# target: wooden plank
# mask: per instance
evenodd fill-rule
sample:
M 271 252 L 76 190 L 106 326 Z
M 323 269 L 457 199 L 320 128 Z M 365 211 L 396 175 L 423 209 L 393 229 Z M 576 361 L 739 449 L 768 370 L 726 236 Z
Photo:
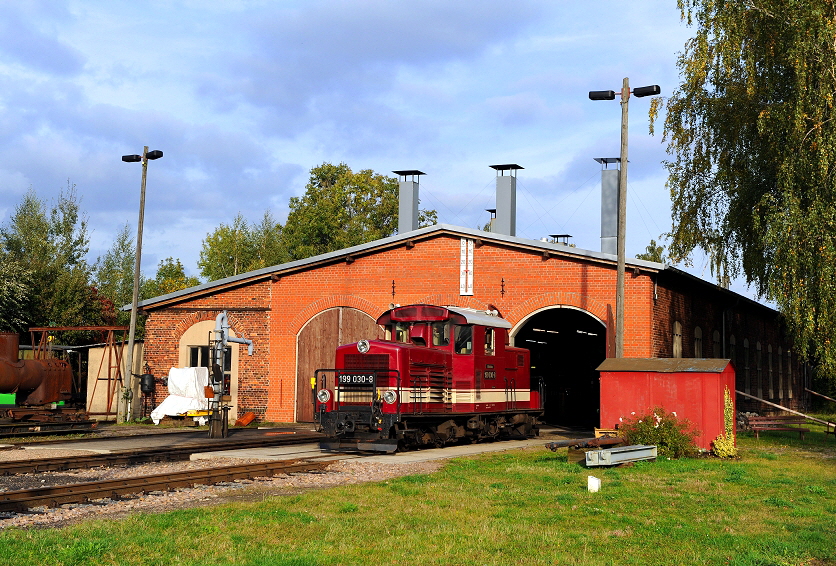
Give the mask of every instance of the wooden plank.
M 339 339 L 339 321 L 340 315 L 338 307 L 321 312 L 312 318 L 299 334 L 297 338 L 297 377 L 296 418 L 297 422 L 313 422 L 313 406 L 310 380 L 314 375 L 316 369 L 333 367 L 335 360 L 335 352 Z

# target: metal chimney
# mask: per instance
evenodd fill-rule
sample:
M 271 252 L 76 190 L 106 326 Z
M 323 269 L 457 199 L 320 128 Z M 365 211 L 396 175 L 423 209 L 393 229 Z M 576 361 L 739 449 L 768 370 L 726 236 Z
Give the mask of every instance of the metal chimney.
M 496 233 L 512 236 L 516 236 L 516 171 L 524 168 L 516 164 L 505 164 L 501 165 L 491 165 L 490 167 L 497 171 L 496 184 L 496 217 L 493 224 L 492 231 Z M 504 174 L 508 170 L 508 175 Z
M 619 171 L 617 166 L 613 169 L 607 169 L 607 164 L 620 164 L 620 158 L 594 158 L 596 162 L 602 165 L 601 186 L 601 253 L 617 255 L 618 196 L 619 178 Z
M 419 176 L 426 174 L 417 170 L 401 170 L 392 172 L 399 176 L 399 212 L 398 233 L 401 234 L 412 231 L 417 230 L 419 226 L 418 216 L 419 204 Z

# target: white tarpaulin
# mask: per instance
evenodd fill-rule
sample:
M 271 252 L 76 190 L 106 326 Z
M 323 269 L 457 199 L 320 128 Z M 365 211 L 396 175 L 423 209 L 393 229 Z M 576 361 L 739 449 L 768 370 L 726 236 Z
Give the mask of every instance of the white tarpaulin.
M 168 386 L 169 396 L 151 412 L 151 419 L 157 425 L 165 415 L 181 415 L 191 410 L 207 410 L 208 402 L 204 395 L 204 387 L 208 385 L 208 368 L 202 367 L 187 367 L 185 368 L 171 368 L 168 377 Z

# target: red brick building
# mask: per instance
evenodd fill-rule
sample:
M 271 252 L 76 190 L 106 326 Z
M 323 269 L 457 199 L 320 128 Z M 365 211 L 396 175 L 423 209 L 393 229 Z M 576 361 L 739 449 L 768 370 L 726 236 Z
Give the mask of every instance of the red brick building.
M 610 335 L 615 310 L 616 256 L 558 244 L 445 225 L 436 225 L 339 251 L 231 277 L 141 302 L 139 307 L 146 312 L 145 360 L 155 375 L 164 376 L 171 367 L 205 364 L 209 334 L 219 313 L 226 310 L 235 334 L 255 341 L 254 355 L 249 357 L 244 346 L 233 345 L 228 370 L 234 417 L 250 410 L 264 421 L 312 420 L 310 379 L 315 369 L 332 367 L 336 345 L 379 336 L 375 319 L 393 304 L 426 303 L 498 310 L 512 325 L 511 341 L 532 351 L 532 375 L 542 376 L 547 389 L 547 420 L 554 423 L 597 425 L 598 377 L 595 369 L 612 349 Z M 734 360 L 738 389 L 783 405 L 798 406 L 804 385 L 799 363 L 784 333 L 777 311 L 664 264 L 629 259 L 626 278 L 625 355 L 629 357 L 722 357 Z M 738 408 L 761 409 L 738 397 Z M 157 402 L 166 396 L 158 390 Z

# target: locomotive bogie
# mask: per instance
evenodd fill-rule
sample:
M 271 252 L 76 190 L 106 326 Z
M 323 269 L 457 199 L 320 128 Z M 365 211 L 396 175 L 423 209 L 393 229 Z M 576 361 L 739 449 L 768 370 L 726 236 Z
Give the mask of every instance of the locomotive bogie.
M 525 437 L 537 434 L 538 418 L 543 410 L 541 393 L 529 380 L 529 350 L 510 347 L 507 342 L 510 324 L 493 313 L 471 309 L 425 305 L 412 305 L 388 310 L 377 321 L 386 331 L 384 340 L 366 340 L 339 347 L 336 354 L 336 369 L 316 371 L 315 416 L 320 428 L 331 439 L 323 444 L 324 448 L 393 451 L 396 447 L 439 446 L 455 442 L 508 437 Z

